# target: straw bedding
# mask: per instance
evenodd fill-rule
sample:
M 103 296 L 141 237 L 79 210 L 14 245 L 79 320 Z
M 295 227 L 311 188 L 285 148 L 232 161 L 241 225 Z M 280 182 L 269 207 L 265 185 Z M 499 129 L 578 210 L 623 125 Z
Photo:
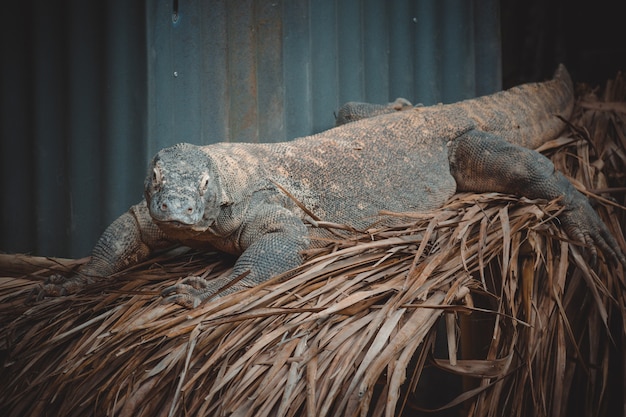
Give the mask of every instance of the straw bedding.
M 625 409 L 625 291 L 623 267 L 600 261 L 591 266 L 584 249 L 567 240 L 555 219 L 560 209 L 558 201 L 534 201 L 501 194 L 458 194 L 440 209 L 426 213 L 403 214 L 411 217 L 403 227 L 374 229 L 355 237 L 335 228 L 336 240 L 310 254 L 309 261 L 291 278 L 278 277 L 260 286 L 188 310 L 161 303 L 160 290 L 190 275 L 216 277 L 232 268 L 232 260 L 217 254 L 190 252 L 167 253 L 117 275 L 111 282 L 98 284 L 77 295 L 25 304 L 30 291 L 53 270 L 67 270 L 85 261 L 2 255 L 0 265 L 0 412 L 4 416 L 74 416 L 97 415 L 134 416 L 230 415 L 237 416 L 384 416 L 416 414 L 421 410 L 453 407 L 455 415 L 490 416 L 519 416 L 604 415 L 608 409 Z M 592 199 L 625 252 L 626 82 L 620 74 L 600 90 L 579 85 L 576 111 L 567 132 L 541 149 Z M 432 387 L 435 373 L 448 373 L 453 383 Z M 444 402 L 423 393 L 441 391 Z M 434 347 L 443 339 L 444 349 Z

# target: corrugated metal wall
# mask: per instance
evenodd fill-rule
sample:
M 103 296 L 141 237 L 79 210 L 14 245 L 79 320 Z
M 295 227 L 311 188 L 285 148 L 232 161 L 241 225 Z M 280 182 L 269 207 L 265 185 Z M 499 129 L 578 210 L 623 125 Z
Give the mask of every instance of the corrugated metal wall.
M 391 1 L 377 0 L 166 0 L 87 2 L 76 0 L 10 2 L 2 11 L 12 18 L 2 20 L 2 99 L 0 155 L 1 219 L 0 250 L 55 256 L 86 256 L 104 227 L 131 204 L 139 200 L 147 161 L 159 148 L 181 141 L 203 144 L 225 140 L 278 141 L 321 131 L 333 125 L 333 113 L 340 104 L 351 99 L 386 103 L 399 95 L 420 103 L 450 102 L 499 90 L 501 75 L 498 0 Z
M 0 132 L 0 208 L 0 251 L 25 252 L 54 256 L 85 256 L 109 220 L 128 208 L 129 203 L 141 197 L 141 179 L 145 172 L 146 113 L 147 108 L 145 10 L 144 1 L 110 0 L 101 2 L 77 0 L 22 0 L 3 3 L 1 29 L 2 54 Z
M 224 1 L 180 0 L 151 2 L 148 7 L 149 81 L 150 109 L 149 114 L 150 152 L 181 140 L 197 143 L 210 143 L 221 140 L 278 141 L 321 131 L 333 125 L 333 111 L 341 104 L 350 100 L 385 102 L 400 96 L 425 104 L 448 102 L 498 90 L 500 83 L 500 56 L 497 0 L 397 1 L 372 0 Z

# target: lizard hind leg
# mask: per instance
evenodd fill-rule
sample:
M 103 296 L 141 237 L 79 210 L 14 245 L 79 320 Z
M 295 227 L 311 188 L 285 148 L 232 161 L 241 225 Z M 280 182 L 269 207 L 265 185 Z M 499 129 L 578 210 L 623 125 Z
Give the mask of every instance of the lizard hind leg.
M 499 136 L 481 131 L 473 130 L 464 134 L 449 144 L 450 170 L 457 184 L 457 190 L 463 191 L 512 193 L 534 199 L 540 198 L 550 200 L 560 198 L 564 209 L 559 219 L 569 237 L 585 245 L 595 260 L 599 249 L 611 259 L 626 266 L 626 258 L 617 242 L 584 195 L 577 191 L 570 181 L 556 169 L 550 160 L 538 152 L 507 142 Z

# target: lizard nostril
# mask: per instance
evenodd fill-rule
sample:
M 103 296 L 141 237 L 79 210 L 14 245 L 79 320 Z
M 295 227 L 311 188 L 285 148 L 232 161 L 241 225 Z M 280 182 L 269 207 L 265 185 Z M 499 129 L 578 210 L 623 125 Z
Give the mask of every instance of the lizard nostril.
M 193 215 L 194 209 L 192 207 L 188 207 L 187 209 L 187 213 L 191 215 L 192 213 Z
M 168 205 L 166 203 L 162 203 L 161 206 L 161 210 L 163 211 L 167 211 L 168 209 Z

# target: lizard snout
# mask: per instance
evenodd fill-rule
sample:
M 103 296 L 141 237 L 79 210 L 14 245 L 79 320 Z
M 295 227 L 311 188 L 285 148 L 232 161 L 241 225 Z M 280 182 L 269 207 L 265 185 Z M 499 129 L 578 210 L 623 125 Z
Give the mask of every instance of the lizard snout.
M 151 214 L 154 219 L 163 222 L 176 222 L 185 225 L 194 225 L 202 219 L 202 211 L 198 209 L 198 202 L 190 198 L 182 199 L 179 197 L 175 198 L 169 197 L 159 199 L 152 207 Z
M 167 203 L 165 203 L 165 202 L 161 204 L 161 211 L 166 212 L 170 211 L 169 210 L 169 207 Z M 193 214 L 194 210 L 194 208 L 190 206 L 186 208 L 186 213 L 190 215 Z

